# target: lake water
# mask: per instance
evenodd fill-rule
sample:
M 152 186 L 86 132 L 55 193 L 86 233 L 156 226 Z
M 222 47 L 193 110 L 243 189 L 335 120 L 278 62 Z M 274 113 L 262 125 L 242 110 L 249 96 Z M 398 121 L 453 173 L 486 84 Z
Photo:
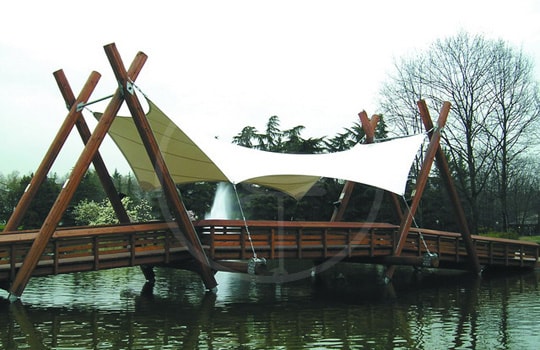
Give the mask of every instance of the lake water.
M 322 273 L 320 279 L 312 276 L 282 283 L 267 283 L 249 275 L 219 273 L 215 276 L 219 284 L 217 294 L 206 293 L 198 276 L 184 270 L 156 269 L 156 284 L 152 287 L 147 285 L 138 267 L 86 273 L 79 273 L 31 279 L 20 301 L 0 303 L 0 348 L 5 349 L 451 349 L 540 349 L 540 309 L 539 270 L 518 274 L 494 275 L 486 274 L 478 279 L 465 274 L 424 272 L 419 274 L 408 269 L 398 270 L 394 282 L 388 285 L 381 283 L 381 267 L 360 265 L 338 265 Z

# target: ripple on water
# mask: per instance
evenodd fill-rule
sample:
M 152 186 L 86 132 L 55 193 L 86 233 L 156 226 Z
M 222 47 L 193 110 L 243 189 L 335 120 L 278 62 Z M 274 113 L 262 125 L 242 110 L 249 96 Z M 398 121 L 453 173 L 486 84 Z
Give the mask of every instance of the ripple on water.
M 93 348 L 100 349 L 170 349 L 187 348 L 208 349 L 231 348 L 297 349 L 354 348 L 411 348 L 428 349 L 451 348 L 509 348 L 534 349 L 540 342 L 540 295 L 537 281 L 538 274 L 469 281 L 425 276 L 418 282 L 395 286 L 394 290 L 374 284 L 362 285 L 367 279 L 358 278 L 344 287 L 332 284 L 331 280 L 322 286 L 310 280 L 279 284 L 259 284 L 247 276 L 217 273 L 219 288 L 217 295 L 205 293 L 199 276 L 183 271 L 156 269 L 156 283 L 150 294 L 143 292 L 144 277 L 138 268 L 131 268 L 31 279 L 20 303 L 0 305 L 0 348 L 13 349 Z

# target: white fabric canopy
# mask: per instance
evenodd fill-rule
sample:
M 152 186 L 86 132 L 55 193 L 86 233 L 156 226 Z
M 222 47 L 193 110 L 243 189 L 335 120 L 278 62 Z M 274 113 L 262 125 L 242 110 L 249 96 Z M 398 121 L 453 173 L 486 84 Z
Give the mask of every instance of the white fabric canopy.
M 154 104 L 148 99 L 149 109 L 147 116 L 168 168 L 175 182 L 180 183 L 207 181 L 215 182 L 222 181 L 234 183 L 249 182 L 277 189 L 299 199 L 322 177 L 341 179 L 373 186 L 403 195 L 412 162 L 425 138 L 423 134 L 370 144 L 359 144 L 347 151 L 324 154 L 288 154 L 268 152 L 247 148 L 213 139 L 197 140 L 187 135 Z M 116 117 L 110 129 L 109 134 L 125 156 L 141 186 L 145 189 L 158 188 L 160 184 L 131 117 Z

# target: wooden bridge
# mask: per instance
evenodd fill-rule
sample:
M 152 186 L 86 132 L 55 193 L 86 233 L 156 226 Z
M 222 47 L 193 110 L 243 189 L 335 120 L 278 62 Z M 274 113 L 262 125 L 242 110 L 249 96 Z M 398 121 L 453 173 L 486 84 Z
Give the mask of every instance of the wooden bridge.
M 247 221 L 231 220 L 204 220 L 195 222 L 198 236 L 214 270 L 246 272 L 254 250 L 258 257 L 271 260 L 284 259 L 307 259 L 319 263 L 332 259 L 336 262 L 350 262 L 462 269 L 469 269 L 470 263 L 461 234 L 413 228 L 409 233 L 400 257 L 393 255 L 399 236 L 399 226 L 385 223 Z M 164 266 L 188 269 L 196 268 L 189 248 L 176 230 L 177 225 L 173 222 L 152 222 L 138 224 L 67 228 L 57 229 L 40 258 L 32 276 L 41 276 L 133 266 L 141 266 L 150 281 L 153 277 L 151 267 Z M 523 241 L 499 239 L 472 235 L 479 262 L 485 267 L 505 267 L 529 269 L 536 267 L 539 256 L 539 245 Z M 34 231 L 5 232 L 0 237 L 0 286 L 7 290 L 24 260 L 38 232 Z
M 104 48 L 119 85 L 94 130 L 90 131 L 81 112 L 99 80 L 100 74 L 93 71 L 76 98 L 62 70 L 53 73 L 69 111 L 59 131 L 0 235 L 0 287 L 9 291 L 11 299 L 21 297 L 30 277 L 140 265 L 148 280 L 153 280 L 152 266 L 167 266 L 197 271 L 208 290 L 217 285 L 214 275 L 215 270 L 264 273 L 254 262 L 264 259 L 308 259 L 318 263 L 338 261 L 383 264 L 387 266 L 385 277 L 391 279 L 396 265 L 467 269 L 478 275 L 486 267 L 535 268 L 538 261 L 540 245 L 516 240 L 495 239 L 472 235 L 451 176 L 445 155 L 439 144 L 451 103 L 443 103 L 436 125 L 432 121 L 425 101 L 418 101 L 419 112 L 429 139 L 416 180 L 410 205 L 404 211 L 395 194 L 391 193 L 396 215 L 401 224 L 341 222 L 355 183 L 346 181 L 333 215 L 328 222 L 211 220 L 192 222 L 185 207 L 151 126 L 132 87 L 148 56 L 138 52 L 127 71 L 114 43 Z M 128 107 L 140 138 L 160 185 L 174 221 L 164 222 L 131 223 L 98 149 L 125 101 Z M 74 126 L 78 129 L 85 147 L 38 231 L 17 231 L 22 219 Z M 84 175 L 92 163 L 121 225 L 66 228 L 59 227 L 60 221 Z M 414 228 L 412 224 L 435 160 L 453 207 L 460 233 L 453 233 Z M 373 143 L 378 116 L 369 117 L 362 111 L 359 115 L 366 138 L 365 143 Z M 188 169 L 196 174 L 198 169 Z

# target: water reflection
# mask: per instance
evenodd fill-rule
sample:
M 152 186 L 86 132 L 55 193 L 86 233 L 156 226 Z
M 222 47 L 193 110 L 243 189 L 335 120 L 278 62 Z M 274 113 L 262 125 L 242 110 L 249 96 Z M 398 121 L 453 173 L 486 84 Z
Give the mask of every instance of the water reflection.
M 517 275 L 472 277 L 462 274 L 421 274 L 402 272 L 391 286 L 380 282 L 380 268 L 348 265 L 325 271 L 319 279 L 306 279 L 283 284 L 257 283 L 252 276 L 218 273 L 219 290 L 217 294 L 206 294 L 198 276 L 184 271 L 156 269 L 156 285 L 144 285 L 144 276 L 135 268 L 66 275 L 32 279 L 20 302 L 0 304 L 0 347 L 6 349 L 43 349 L 66 348 L 89 349 L 234 349 L 363 348 L 443 349 L 452 348 L 487 349 L 504 348 L 535 349 L 540 342 L 539 271 Z

